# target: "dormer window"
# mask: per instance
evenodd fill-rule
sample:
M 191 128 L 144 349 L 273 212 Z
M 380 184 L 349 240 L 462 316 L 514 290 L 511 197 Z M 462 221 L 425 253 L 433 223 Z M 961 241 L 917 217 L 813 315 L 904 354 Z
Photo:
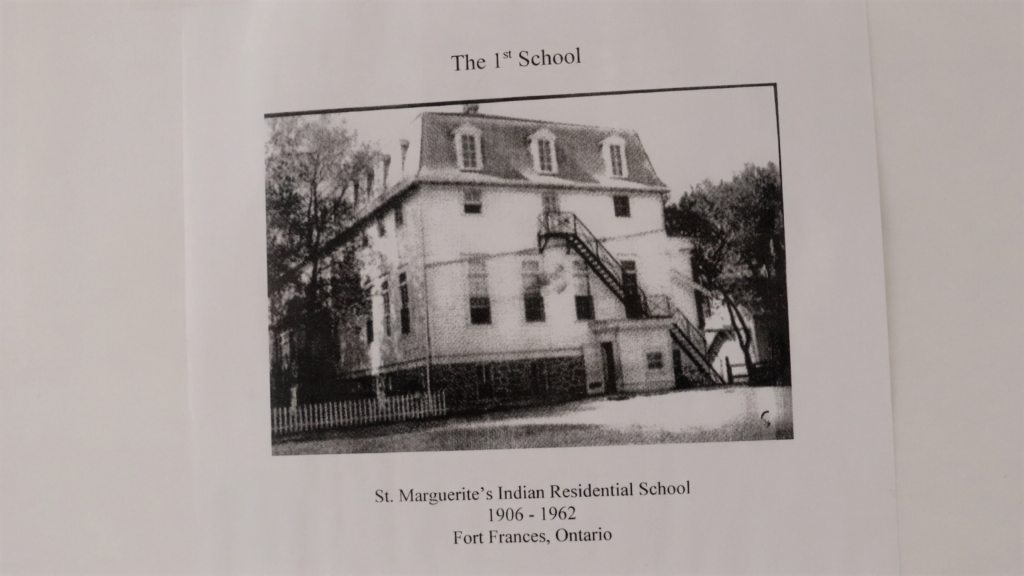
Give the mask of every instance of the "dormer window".
M 555 145 L 555 137 L 553 133 L 546 129 L 542 129 L 529 137 L 529 141 L 533 160 L 533 166 L 535 171 L 542 174 L 556 174 L 558 170 L 557 157 Z
M 606 176 L 613 178 L 628 178 L 628 168 L 625 155 L 625 142 L 623 138 L 619 136 L 612 136 L 605 139 L 601 144 L 602 150 L 602 154 L 605 164 L 606 172 Z
M 537 142 L 538 150 L 537 154 L 538 170 L 540 172 L 554 172 L 553 166 L 552 149 L 550 141 L 546 140 L 540 140 Z
M 460 134 L 462 156 L 461 163 L 463 169 L 472 170 L 478 168 L 477 155 L 478 146 L 477 144 L 477 136 L 469 134 Z
M 481 133 L 480 129 L 468 124 L 464 124 L 457 129 L 456 128 L 454 141 L 458 165 L 461 170 L 470 171 L 482 170 Z
M 609 146 L 609 152 L 612 176 L 616 176 L 620 177 L 623 176 L 623 165 L 620 146 L 613 144 Z

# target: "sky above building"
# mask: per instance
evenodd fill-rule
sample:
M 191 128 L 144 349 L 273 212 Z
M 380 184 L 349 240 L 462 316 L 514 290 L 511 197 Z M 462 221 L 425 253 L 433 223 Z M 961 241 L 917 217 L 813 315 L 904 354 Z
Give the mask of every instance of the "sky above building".
M 765 166 L 768 162 L 779 163 L 774 94 L 771 86 L 568 98 L 480 104 L 479 113 L 537 120 L 545 120 L 633 130 L 637 132 L 658 175 L 670 188 L 673 201 L 692 186 L 706 179 L 716 182 L 730 179 L 748 163 Z M 409 127 L 423 111 L 462 112 L 462 105 L 422 107 L 346 113 L 339 114 L 351 128 L 357 130 L 360 140 L 388 144 L 408 135 Z

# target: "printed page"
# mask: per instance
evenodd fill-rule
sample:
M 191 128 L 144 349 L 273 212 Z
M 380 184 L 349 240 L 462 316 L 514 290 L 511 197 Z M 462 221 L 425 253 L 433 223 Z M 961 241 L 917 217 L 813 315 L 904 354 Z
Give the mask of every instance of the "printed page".
M 860 3 L 537 4 L 500 2 L 189 6 L 183 15 L 189 394 L 192 416 L 200 567 L 213 572 L 468 573 L 894 573 L 898 570 L 891 414 L 878 187 L 865 7 Z

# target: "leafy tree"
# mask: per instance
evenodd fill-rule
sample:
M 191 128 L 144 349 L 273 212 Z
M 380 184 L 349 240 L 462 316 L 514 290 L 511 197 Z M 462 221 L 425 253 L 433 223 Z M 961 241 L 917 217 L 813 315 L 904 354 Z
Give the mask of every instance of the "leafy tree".
M 289 393 L 286 389 L 298 383 L 309 389 L 299 391 L 304 397 L 335 377 L 339 350 L 337 334 L 339 323 L 365 311 L 368 305 L 367 291 L 362 285 L 352 248 L 337 248 L 341 233 L 351 223 L 353 206 L 343 194 L 347 186 L 369 171 L 376 152 L 372 147 L 358 142 L 356 133 L 348 129 L 343 120 L 329 116 L 276 118 L 268 120 L 269 136 L 265 150 L 265 181 L 267 228 L 268 292 L 271 333 L 291 333 L 291 361 L 295 370 L 289 375 L 273 365 L 272 392 L 276 398 Z
M 666 207 L 666 226 L 669 234 L 690 237 L 694 243 L 692 262 L 694 280 L 715 300 L 726 308 L 735 334 L 743 352 L 748 374 L 763 381 L 777 378 L 782 382 L 789 382 L 789 347 L 788 304 L 786 288 L 786 260 L 781 179 L 777 166 L 770 162 L 765 168 L 749 164 L 729 182 L 721 181 L 717 185 L 705 179 L 681 197 L 677 205 Z M 754 317 L 762 349 L 763 371 L 759 372 L 752 359 L 751 350 L 754 334 L 747 321 L 748 317 Z

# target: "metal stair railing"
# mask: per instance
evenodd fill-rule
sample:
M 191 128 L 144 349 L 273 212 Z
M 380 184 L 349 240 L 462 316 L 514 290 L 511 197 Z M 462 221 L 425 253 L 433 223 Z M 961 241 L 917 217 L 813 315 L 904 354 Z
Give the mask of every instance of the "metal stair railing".
M 574 213 L 566 212 L 546 211 L 540 215 L 540 230 L 538 234 L 538 246 L 542 253 L 549 238 L 561 238 L 565 240 L 568 248 L 574 248 L 608 288 L 625 304 L 631 317 L 667 317 L 671 315 L 666 296 L 659 295 L 650 298 L 640 286 L 635 286 L 635 293 L 627 294 L 623 279 L 624 274 L 622 265 L 619 261 Z
M 700 329 L 693 325 L 691 321 L 678 308 L 672 307 L 672 316 L 674 323 L 678 325 L 680 329 L 689 339 L 695 343 L 699 342 L 701 345 L 698 347 L 702 355 L 706 352 L 706 344 L 703 333 Z
M 673 326 L 672 335 L 680 344 L 684 351 L 699 368 L 708 375 L 715 384 L 721 385 L 726 383 L 721 374 L 717 372 L 706 355 L 707 347 L 702 331 L 691 323 L 687 317 L 677 308 L 673 308 Z
M 597 238 L 574 213 L 547 211 L 540 215 L 540 230 L 538 234 L 539 251 L 543 252 L 549 238 L 560 238 L 565 240 L 568 248 L 574 248 L 612 292 L 622 301 L 626 297 L 621 280 L 622 274 L 622 264 L 609 252 Z
M 559 238 L 565 241 L 567 250 L 574 249 L 601 280 L 626 307 L 628 316 L 644 318 L 673 318 L 672 334 L 693 362 L 705 372 L 717 383 L 724 382 L 705 355 L 706 345 L 702 332 L 677 308 L 673 306 L 667 295 L 648 296 L 644 290 L 636 285 L 636 294 L 627 294 L 623 280 L 623 267 L 618 260 L 573 212 L 545 211 L 539 216 L 538 247 L 542 253 L 550 239 Z M 630 296 L 636 300 L 631 301 Z

